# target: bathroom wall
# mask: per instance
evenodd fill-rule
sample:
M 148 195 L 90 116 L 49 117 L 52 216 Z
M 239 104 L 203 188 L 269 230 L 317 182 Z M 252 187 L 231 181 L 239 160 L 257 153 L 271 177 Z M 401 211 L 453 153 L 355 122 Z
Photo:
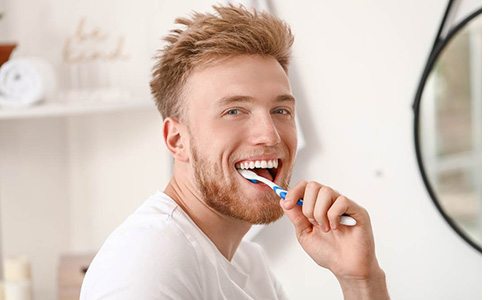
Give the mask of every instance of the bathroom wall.
M 315 180 L 335 188 L 368 209 L 372 220 L 379 262 L 386 272 L 392 299 L 481 299 L 481 255 L 471 248 L 449 228 L 430 200 L 417 167 L 413 141 L 413 112 L 411 108 L 418 82 L 445 7 L 445 1 L 394 1 L 380 0 L 367 2 L 335 1 L 275 1 L 276 13 L 290 23 L 296 38 L 291 78 L 299 107 L 298 111 L 305 140 L 305 148 L 298 155 L 294 183 L 300 179 Z M 0 121 L 0 211 L 2 246 L 5 255 L 25 255 L 32 260 L 35 299 L 55 299 L 56 265 L 60 253 L 83 253 L 95 251 L 114 227 L 119 223 L 152 192 L 163 187 L 169 176 L 171 162 L 161 140 L 161 119 L 153 109 L 46 119 Z M 160 36 L 168 31 L 175 17 L 188 15 L 191 10 L 208 9 L 213 1 L 117 1 L 3 0 L 8 15 L 3 26 L 5 38 L 18 41 L 19 47 L 16 56 L 40 56 L 49 60 L 59 71 L 61 88 L 73 85 L 68 68 L 63 60 L 63 44 L 84 17 L 91 28 L 99 27 L 113 37 L 124 36 L 127 59 L 96 67 L 111 67 L 102 74 L 107 85 L 124 88 L 136 97 L 150 100 L 147 84 L 150 77 L 151 58 L 161 45 Z M 255 240 L 265 248 L 272 267 L 291 299 L 342 299 L 340 287 L 331 273 L 318 267 L 305 253 L 295 239 L 293 229 L 284 218 L 262 230 Z M 115 45 L 109 43 L 100 47 L 106 49 Z
M 300 99 L 304 104 L 299 112 L 305 134 L 306 146 L 297 163 L 296 180 L 309 178 L 330 185 L 368 209 L 371 217 L 374 231 L 378 258 L 386 273 L 392 299 L 481 299 L 481 255 L 469 246 L 449 228 L 434 206 L 421 180 L 415 157 L 412 104 L 419 79 L 445 8 L 445 1 L 376 1 L 365 3 L 354 2 L 328 3 L 300 6 L 294 2 L 287 2 L 278 7 L 281 15 L 295 28 L 296 39 L 295 50 L 296 76 L 300 81 Z M 284 220 L 258 237 L 258 241 L 266 245 L 273 266 L 288 289 L 292 299 L 340 299 L 338 285 L 329 273 L 317 268 L 295 241 L 289 224 Z M 277 232 L 289 232 L 289 236 L 278 235 Z M 276 242 L 276 236 L 281 236 L 281 244 Z

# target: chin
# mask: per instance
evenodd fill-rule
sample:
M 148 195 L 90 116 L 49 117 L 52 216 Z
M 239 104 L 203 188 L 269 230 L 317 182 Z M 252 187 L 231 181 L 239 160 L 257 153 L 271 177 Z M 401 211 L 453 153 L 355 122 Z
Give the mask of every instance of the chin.
M 252 224 L 269 224 L 277 220 L 283 216 L 283 211 L 279 203 L 280 199 L 271 191 L 263 192 L 257 197 L 253 197 L 253 198 L 242 201 L 243 205 L 239 211 L 236 211 L 236 217 L 242 220 Z

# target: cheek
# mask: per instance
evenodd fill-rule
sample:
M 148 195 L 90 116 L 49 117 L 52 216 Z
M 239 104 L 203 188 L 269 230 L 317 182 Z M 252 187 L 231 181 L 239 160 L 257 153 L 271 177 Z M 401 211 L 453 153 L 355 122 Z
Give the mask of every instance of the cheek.
M 244 139 L 247 134 L 247 125 L 243 122 L 226 122 L 224 123 L 218 123 L 213 125 L 207 137 L 211 143 L 215 142 L 217 144 L 221 144 L 231 146 L 235 144 L 239 141 Z
M 280 135 L 282 140 L 288 148 L 290 148 L 291 152 L 295 153 L 297 146 L 297 131 L 295 125 L 285 124 L 284 125 L 280 127 Z
M 224 157 L 226 160 L 232 151 L 243 137 L 239 133 L 240 131 L 230 126 L 224 126 L 216 126 L 204 128 L 203 126 L 196 130 L 193 137 L 194 145 L 194 149 L 198 150 L 201 157 L 216 161 Z

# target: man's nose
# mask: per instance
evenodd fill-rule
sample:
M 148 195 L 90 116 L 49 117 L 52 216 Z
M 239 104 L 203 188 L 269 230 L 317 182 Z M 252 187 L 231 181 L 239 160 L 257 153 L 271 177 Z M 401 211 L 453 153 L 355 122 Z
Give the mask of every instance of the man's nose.
M 271 116 L 267 114 L 267 116 L 261 116 L 256 118 L 251 126 L 251 132 L 252 140 L 253 144 L 257 145 L 274 146 L 281 142 L 281 138 L 276 126 Z

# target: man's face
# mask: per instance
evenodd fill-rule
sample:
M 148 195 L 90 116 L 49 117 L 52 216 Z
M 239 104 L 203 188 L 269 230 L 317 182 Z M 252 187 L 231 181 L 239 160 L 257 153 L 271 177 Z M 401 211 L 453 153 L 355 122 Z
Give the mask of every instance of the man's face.
M 279 204 L 280 199 L 271 189 L 263 184 L 254 184 L 243 178 L 238 172 L 238 168 L 252 168 L 258 174 L 267 178 L 284 187 L 288 185 L 295 156 L 297 143 L 294 117 L 295 113 L 295 105 L 286 73 L 274 58 L 260 56 L 237 56 L 211 66 L 195 70 L 188 79 L 184 88 L 184 96 L 186 108 L 186 117 L 190 138 L 187 145 L 191 161 L 194 182 L 208 205 L 223 214 L 254 224 L 265 224 L 275 221 L 284 214 Z

